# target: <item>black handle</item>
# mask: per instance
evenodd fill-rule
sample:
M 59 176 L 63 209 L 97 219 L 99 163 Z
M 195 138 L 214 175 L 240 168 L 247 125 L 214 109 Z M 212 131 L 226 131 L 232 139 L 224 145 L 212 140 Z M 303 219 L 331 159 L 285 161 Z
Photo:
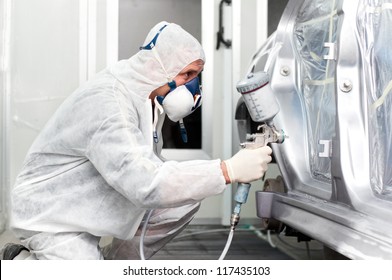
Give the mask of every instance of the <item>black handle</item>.
M 231 5 L 232 0 L 221 0 L 220 4 L 219 5 L 219 30 L 217 33 L 217 45 L 216 49 L 219 50 L 221 42 L 225 47 L 230 48 L 231 46 L 231 40 L 225 40 L 224 37 L 223 32 L 224 34 L 223 19 L 223 4 Z

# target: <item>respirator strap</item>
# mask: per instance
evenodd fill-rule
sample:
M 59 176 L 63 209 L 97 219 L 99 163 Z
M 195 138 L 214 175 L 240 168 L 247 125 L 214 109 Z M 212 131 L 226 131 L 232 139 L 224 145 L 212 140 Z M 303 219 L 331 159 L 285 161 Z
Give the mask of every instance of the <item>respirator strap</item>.
M 159 102 L 158 101 L 156 97 L 154 99 L 154 104 L 155 104 L 154 108 L 153 125 L 153 138 L 155 143 L 158 143 L 159 141 L 159 137 L 157 131 L 158 115 L 158 113 L 161 114 L 164 112 L 163 108 Z
M 175 89 L 177 86 L 176 87 L 176 83 L 173 79 L 171 82 L 168 82 L 168 86 L 169 86 L 171 91 Z
M 181 136 L 184 143 L 187 143 L 188 141 L 187 132 L 182 118 L 181 120 L 180 118 L 179 123 Z

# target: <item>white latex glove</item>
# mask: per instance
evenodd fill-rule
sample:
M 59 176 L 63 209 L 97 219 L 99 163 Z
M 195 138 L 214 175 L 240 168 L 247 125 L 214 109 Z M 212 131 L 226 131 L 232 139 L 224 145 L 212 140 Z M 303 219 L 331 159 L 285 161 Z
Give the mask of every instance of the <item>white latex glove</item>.
M 237 182 L 248 183 L 260 179 L 268 169 L 268 163 L 272 160 L 271 156 L 272 150 L 269 146 L 265 146 L 260 148 L 254 149 L 242 149 L 231 158 L 224 161 L 231 183 Z

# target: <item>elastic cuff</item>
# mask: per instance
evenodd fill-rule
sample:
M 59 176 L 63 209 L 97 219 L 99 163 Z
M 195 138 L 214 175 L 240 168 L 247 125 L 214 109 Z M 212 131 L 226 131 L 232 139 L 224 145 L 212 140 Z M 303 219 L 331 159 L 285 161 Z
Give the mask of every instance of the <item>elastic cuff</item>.
M 221 162 L 225 165 L 227 173 L 228 178 L 230 182 L 228 183 L 234 183 L 235 181 L 234 173 L 231 166 L 230 162 L 228 160 L 224 160 L 226 161 Z

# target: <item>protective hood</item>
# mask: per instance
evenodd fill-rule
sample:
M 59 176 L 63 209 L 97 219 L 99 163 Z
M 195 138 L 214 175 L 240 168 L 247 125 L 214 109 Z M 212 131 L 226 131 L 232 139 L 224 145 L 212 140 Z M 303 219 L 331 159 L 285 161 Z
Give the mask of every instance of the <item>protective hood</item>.
M 186 66 L 192 62 L 199 59 L 205 61 L 205 56 L 201 45 L 194 37 L 177 24 L 165 22 L 160 22 L 151 29 L 146 38 L 142 46 L 149 44 L 160 31 L 155 43 L 154 47 L 157 52 L 162 63 L 162 66 L 151 49 L 143 49 L 127 60 L 121 61 L 110 69 L 111 73 L 121 82 L 124 84 L 129 91 L 144 99 L 148 98 L 152 91 L 170 81 Z M 164 29 L 160 30 L 164 25 L 168 25 Z

